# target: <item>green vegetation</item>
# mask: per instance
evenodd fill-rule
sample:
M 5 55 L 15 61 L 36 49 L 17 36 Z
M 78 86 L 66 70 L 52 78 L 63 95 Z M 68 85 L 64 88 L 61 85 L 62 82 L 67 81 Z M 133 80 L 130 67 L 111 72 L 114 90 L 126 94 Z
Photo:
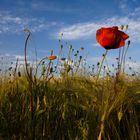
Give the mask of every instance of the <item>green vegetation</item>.
M 101 79 L 96 83 L 88 78 L 84 77 L 65 77 L 66 78 L 58 79 L 55 81 L 45 82 L 47 81 L 40 81 L 38 85 L 32 85 L 32 93 L 30 92 L 31 88 L 27 80 L 23 77 L 15 79 L 13 83 L 4 82 L 0 86 L 0 138 L 4 140 L 11 139 L 50 139 L 48 140 L 56 139 L 60 140 L 67 139 L 71 140 L 76 139 L 92 140 L 97 139 L 101 129 L 102 131 L 102 139 L 125 140 L 139 140 L 140 136 L 140 116 L 139 112 L 140 108 L 140 80 L 136 79 L 132 81 L 122 78 L 117 81 L 111 78 Z M 33 105 L 31 105 L 31 94 L 32 94 L 33 98 Z
M 52 60 L 54 57 L 49 60 L 46 57 L 39 61 L 39 62 L 35 69 L 28 66 L 26 55 L 26 50 L 28 37 L 25 44 L 25 71 L 24 75 L 18 71 L 18 60 L 15 67 L 8 70 L 13 74 L 13 79 L 5 78 L 1 75 L 0 80 L 0 140 L 98 140 L 140 140 L 140 134 L 140 81 L 139 76 L 135 75 L 129 76 L 123 73 L 115 73 L 114 76 L 110 74 L 108 68 L 104 67 L 99 67 L 100 63 L 97 64 L 97 67 L 92 68 L 92 71 L 87 70 L 87 66 L 84 65 L 85 59 L 83 56 L 79 56 L 79 50 L 74 53 L 74 49 L 70 45 L 67 60 L 61 58 L 63 45 L 60 40 L 60 52 L 57 60 Z M 52 63 L 56 61 L 56 66 Z M 85 50 L 81 47 L 81 51 Z M 102 73 L 102 77 L 98 76 Z M 50 54 L 53 55 L 53 50 Z M 105 54 L 102 58 L 105 59 Z

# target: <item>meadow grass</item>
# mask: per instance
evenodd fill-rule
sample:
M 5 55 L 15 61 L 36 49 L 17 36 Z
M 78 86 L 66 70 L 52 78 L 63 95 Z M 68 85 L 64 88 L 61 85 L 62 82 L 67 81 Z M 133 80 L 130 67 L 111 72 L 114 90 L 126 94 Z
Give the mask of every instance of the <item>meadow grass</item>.
M 89 71 L 89 67 L 86 66 L 84 57 L 79 54 L 79 49 L 75 52 L 71 45 L 69 47 L 67 61 L 61 59 L 63 46 L 60 39 L 60 50 L 56 65 L 54 66 L 53 60 L 49 60 L 45 57 L 39 61 L 35 68 L 31 67 L 28 63 L 26 49 L 30 31 L 25 42 L 25 73 L 19 71 L 17 60 L 15 68 L 10 67 L 9 72 L 12 73 L 13 77 L 0 74 L 0 140 L 140 140 L 140 77 L 137 75 L 128 75 L 119 71 L 120 69 L 114 72 L 114 75 L 110 75 L 109 68 L 103 67 L 103 61 L 106 59 L 104 54 L 102 63 L 97 63 L 97 66 L 92 67 L 92 71 Z M 50 55 L 53 56 L 53 50 Z M 82 52 L 84 48 L 81 48 Z M 123 69 L 124 72 L 125 63 Z
M 140 140 L 140 116 L 139 112 L 140 106 L 140 78 L 129 79 L 132 77 L 127 78 L 123 75 L 116 79 L 116 77 L 108 77 L 100 78 L 96 83 L 94 78 L 92 78 L 81 76 L 72 76 L 66 75 L 60 78 L 50 80 L 48 83 L 44 80 L 38 81 L 38 83 L 32 85 L 32 92 L 30 89 L 30 84 L 26 77 L 21 77 L 17 78 L 12 82 L 10 83 L 6 81 L 0 85 L 0 139 L 4 140 L 11 139 L 31 139 L 68 140 L 68 139 L 73 140 L 92 140 L 97 139 L 101 132 L 102 139 L 115 140 Z M 33 96 L 33 103 L 31 106 L 31 96 Z

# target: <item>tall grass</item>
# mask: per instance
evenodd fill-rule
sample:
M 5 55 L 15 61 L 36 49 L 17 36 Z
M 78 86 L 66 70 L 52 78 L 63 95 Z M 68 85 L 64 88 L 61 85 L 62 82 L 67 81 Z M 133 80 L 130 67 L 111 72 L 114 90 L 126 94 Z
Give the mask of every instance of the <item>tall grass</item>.
M 136 79 L 132 81 L 126 80 L 121 77 L 117 83 L 114 79 L 110 78 L 104 79 L 100 79 L 96 84 L 94 80 L 84 77 L 69 77 L 69 76 L 62 79 L 57 79 L 56 81 L 52 81 L 48 82 L 42 81 L 37 85 L 33 87 L 32 91 L 33 97 L 33 118 L 31 118 L 30 95 L 28 81 L 23 77 L 18 78 L 12 83 L 4 82 L 6 83 L 1 84 L 0 89 L 0 138 L 5 140 L 10 139 L 32 139 L 34 134 L 34 139 L 72 139 L 70 140 L 76 139 L 95 140 L 98 136 L 101 129 L 102 131 L 102 139 L 110 139 L 123 140 L 121 139 L 139 140 L 140 136 L 140 116 L 139 112 L 140 106 L 140 80 Z
M 140 112 L 139 114 L 140 107 L 140 78 L 137 76 L 127 76 L 125 73 L 113 76 L 106 74 L 102 77 L 99 77 L 99 71 L 104 70 L 97 64 L 97 72 L 93 71 L 89 72 L 84 64 L 84 57 L 79 55 L 79 51 L 74 52 L 72 46 L 70 46 L 69 54 L 67 60 L 68 61 L 60 62 L 60 56 L 57 60 L 57 66 L 54 66 L 53 61 L 48 61 L 46 57 L 40 60 L 34 72 L 33 69 L 29 69 L 27 65 L 27 60 L 25 60 L 26 71 L 27 73 L 21 76 L 18 71 L 15 71 L 13 80 L 3 79 L 3 75 L 0 79 L 0 140 L 98 140 L 140 140 Z M 60 44 L 60 55 L 62 50 L 62 44 Z M 103 73 L 107 73 L 105 69 Z

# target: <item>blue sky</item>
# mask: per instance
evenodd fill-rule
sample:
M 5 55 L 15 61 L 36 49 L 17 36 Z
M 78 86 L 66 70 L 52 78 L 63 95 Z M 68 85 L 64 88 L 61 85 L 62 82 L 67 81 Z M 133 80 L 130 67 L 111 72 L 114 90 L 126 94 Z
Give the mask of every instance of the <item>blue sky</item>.
M 37 50 L 38 59 L 50 54 L 50 52 L 52 49 L 57 56 L 58 52 L 59 44 L 58 39 L 60 38 L 60 34 L 63 32 L 64 53 L 68 53 L 67 52 L 68 45 L 72 44 L 75 50 L 79 50 L 81 46 L 85 48 L 85 54 L 88 54 L 88 59 L 87 59 L 89 63 L 95 63 L 101 59 L 102 54 L 105 50 L 99 46 L 96 42 L 95 38 L 96 30 L 101 27 L 105 27 L 124 24 L 124 25 L 128 24 L 129 28 L 127 32 L 130 35 L 131 45 L 129 49 L 128 55 L 138 62 L 135 67 L 140 64 L 140 59 L 139 55 L 140 51 L 140 0 L 1 0 L 0 9 L 0 58 L 4 57 L 5 59 L 9 60 L 13 60 L 17 58 L 23 59 L 24 42 L 26 36 L 23 30 L 26 27 L 30 29 L 32 33 L 32 36 L 29 42 L 28 51 L 28 57 L 31 59 L 35 58 L 35 47 Z M 118 49 L 109 51 L 108 58 L 108 62 L 113 63 L 118 55 Z M 67 45 L 65 45 L 67 41 Z

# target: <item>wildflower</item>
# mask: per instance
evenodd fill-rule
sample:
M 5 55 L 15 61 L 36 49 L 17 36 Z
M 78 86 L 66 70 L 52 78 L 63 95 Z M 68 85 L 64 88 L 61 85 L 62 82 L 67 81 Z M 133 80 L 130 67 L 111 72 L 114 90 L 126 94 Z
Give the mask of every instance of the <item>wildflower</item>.
M 119 28 L 116 26 L 113 27 L 105 28 L 101 28 L 97 30 L 96 35 L 96 39 L 99 44 L 104 48 L 108 50 L 111 49 L 115 49 L 123 47 L 125 44 L 125 40 L 129 38 L 129 36 L 125 33 L 117 29 Z
M 54 55 L 52 55 L 47 57 L 49 61 L 50 60 L 54 60 L 58 57 Z

